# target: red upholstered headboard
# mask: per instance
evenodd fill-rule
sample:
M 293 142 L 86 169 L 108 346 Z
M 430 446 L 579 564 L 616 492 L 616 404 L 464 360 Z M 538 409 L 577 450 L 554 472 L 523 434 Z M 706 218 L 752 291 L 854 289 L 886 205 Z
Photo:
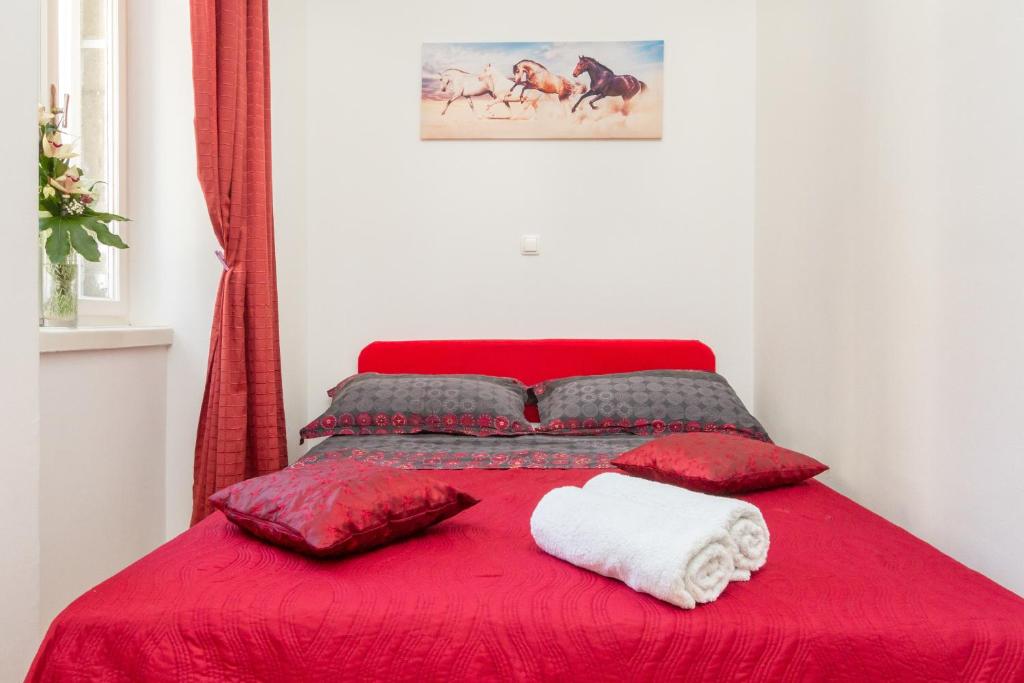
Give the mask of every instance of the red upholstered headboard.
M 372 342 L 361 351 L 358 360 L 358 372 L 441 374 L 479 374 L 517 378 L 529 386 L 544 380 L 579 375 L 601 374 L 656 369 L 679 369 L 715 371 L 715 355 L 703 342 L 692 340 L 611 340 L 589 339 L 545 339 L 541 340 L 458 340 L 380 341 Z M 529 419 L 537 421 L 536 406 L 527 406 L 526 414 Z
M 654 369 L 684 369 L 715 371 L 715 355 L 703 342 L 692 340 L 612 340 L 590 339 L 546 339 L 541 340 L 444 340 L 422 341 L 376 341 L 365 347 L 359 355 L 358 368 L 360 372 L 443 374 L 482 374 L 517 378 L 529 386 L 544 380 L 577 375 L 602 374 Z

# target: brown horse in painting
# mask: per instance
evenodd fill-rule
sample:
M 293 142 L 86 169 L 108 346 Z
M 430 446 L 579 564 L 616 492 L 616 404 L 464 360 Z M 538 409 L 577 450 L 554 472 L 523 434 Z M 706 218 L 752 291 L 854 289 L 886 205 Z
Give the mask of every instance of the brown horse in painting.
M 646 89 L 647 85 L 632 75 L 618 75 L 592 58 L 581 55 L 573 72 L 573 77 L 579 77 L 583 72 L 587 72 L 590 78 L 590 87 L 579 99 L 572 108 L 573 114 L 586 97 L 595 97 L 589 103 L 592 109 L 597 109 L 595 103 L 601 99 L 610 96 L 621 96 L 626 103 Z
M 555 94 L 561 102 L 574 95 L 573 83 L 569 79 L 553 73 L 536 61 L 530 60 L 521 60 L 513 66 L 513 86 L 509 92 L 510 96 L 517 86 L 522 86 L 521 101 L 527 90 L 537 90 L 543 93 Z

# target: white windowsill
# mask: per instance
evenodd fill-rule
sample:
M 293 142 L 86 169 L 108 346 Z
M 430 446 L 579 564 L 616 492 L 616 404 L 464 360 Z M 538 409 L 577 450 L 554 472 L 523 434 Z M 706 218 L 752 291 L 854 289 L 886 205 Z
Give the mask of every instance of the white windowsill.
M 98 327 L 60 328 L 40 328 L 39 347 L 40 353 L 132 348 L 171 345 L 173 338 L 173 331 L 170 327 L 154 326 L 141 327 L 123 326 Z

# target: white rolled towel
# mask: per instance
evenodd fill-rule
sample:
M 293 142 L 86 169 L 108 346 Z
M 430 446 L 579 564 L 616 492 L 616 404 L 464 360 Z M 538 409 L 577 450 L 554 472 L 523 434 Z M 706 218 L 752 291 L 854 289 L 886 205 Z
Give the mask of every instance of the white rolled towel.
M 646 505 L 639 505 L 575 487 L 561 487 L 550 491 L 541 499 L 531 517 L 531 532 L 539 547 L 550 554 L 575 565 L 624 582 L 630 587 L 686 609 L 715 600 L 726 587 L 734 571 L 733 557 L 727 533 L 713 524 L 680 524 L 670 519 L 659 509 Z
M 729 534 L 734 555 L 735 570 L 731 580 L 749 580 L 751 572 L 760 569 L 766 562 L 770 541 L 769 530 L 759 509 L 755 506 L 742 500 L 699 493 L 680 487 L 616 473 L 604 473 L 593 478 L 584 485 L 584 490 L 634 502 L 658 506 L 670 511 L 674 518 L 694 522 L 709 521 Z

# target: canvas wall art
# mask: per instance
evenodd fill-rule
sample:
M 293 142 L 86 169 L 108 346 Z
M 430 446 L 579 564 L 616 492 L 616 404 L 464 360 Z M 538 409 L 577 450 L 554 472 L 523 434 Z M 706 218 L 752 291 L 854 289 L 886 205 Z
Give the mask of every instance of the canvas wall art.
M 662 132 L 664 41 L 658 41 L 595 42 L 424 43 L 422 47 L 421 93 L 421 139 L 660 139 Z

